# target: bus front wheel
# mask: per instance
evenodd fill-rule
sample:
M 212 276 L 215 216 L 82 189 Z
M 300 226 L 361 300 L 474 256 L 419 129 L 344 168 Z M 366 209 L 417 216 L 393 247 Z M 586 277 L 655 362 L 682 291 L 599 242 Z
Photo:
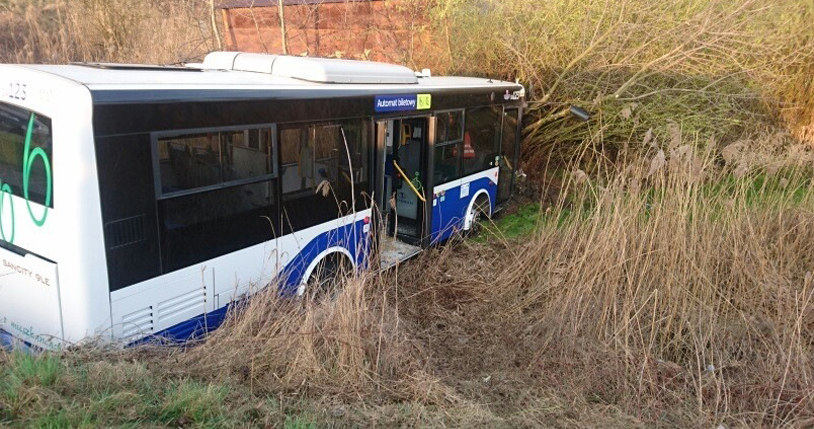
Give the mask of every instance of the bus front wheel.
M 491 214 L 491 210 L 489 198 L 485 194 L 481 194 L 476 197 L 474 202 L 469 209 L 466 218 L 467 224 L 465 230 L 470 234 L 474 234 L 479 230 L 481 222 L 485 219 L 489 219 Z

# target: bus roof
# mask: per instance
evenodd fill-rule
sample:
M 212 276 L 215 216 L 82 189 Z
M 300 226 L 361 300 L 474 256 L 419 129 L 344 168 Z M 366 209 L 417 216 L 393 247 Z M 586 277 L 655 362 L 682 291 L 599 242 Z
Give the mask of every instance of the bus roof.
M 302 99 L 339 98 L 391 94 L 456 92 L 465 93 L 502 92 L 508 100 L 518 100 L 524 96 L 523 86 L 515 83 L 476 77 L 431 77 L 428 69 L 417 73 L 404 66 L 376 62 L 233 52 L 214 52 L 207 55 L 202 63 L 183 66 L 166 66 L 123 64 L 77 63 L 69 65 L 14 65 L 10 66 L 57 76 L 85 86 L 90 90 L 95 104 L 125 104 L 147 102 L 214 101 L 247 99 Z
M 316 89 L 357 90 L 362 89 L 377 91 L 397 89 L 415 91 L 438 89 L 491 88 L 520 85 L 510 82 L 474 77 L 418 77 L 415 83 L 324 83 L 248 71 L 191 69 L 185 69 L 174 67 L 163 69 L 154 66 L 141 68 L 136 66 L 112 68 L 74 64 L 72 65 L 12 65 L 52 74 L 84 85 L 93 91 L 102 90 L 205 89 Z

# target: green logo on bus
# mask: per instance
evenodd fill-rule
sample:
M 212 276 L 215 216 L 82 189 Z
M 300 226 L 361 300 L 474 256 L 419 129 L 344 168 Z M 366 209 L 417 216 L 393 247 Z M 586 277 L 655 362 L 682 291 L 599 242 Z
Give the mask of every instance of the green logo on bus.
M 48 212 L 48 207 L 51 203 L 53 187 L 51 165 L 46 153 L 42 148 L 38 147 L 32 149 L 31 144 L 36 116 L 31 113 L 25 137 L 22 167 L 23 167 L 22 186 L 23 194 L 31 221 L 38 227 L 44 225 Z M 13 244 L 15 238 L 16 222 L 12 196 L 13 194 L 10 184 L 0 182 L 0 236 L 3 240 Z M 30 180 L 32 168 L 37 158 L 42 162 L 45 174 L 46 182 L 45 208 L 40 216 L 36 216 L 31 206 L 29 195 Z M 11 213 L 10 232 L 7 236 L 6 224 L 4 222 L 6 211 Z

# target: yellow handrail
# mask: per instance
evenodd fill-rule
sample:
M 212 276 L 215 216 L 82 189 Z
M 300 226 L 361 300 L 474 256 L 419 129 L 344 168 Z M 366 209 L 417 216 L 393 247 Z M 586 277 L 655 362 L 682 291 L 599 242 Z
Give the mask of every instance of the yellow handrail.
M 411 182 L 408 177 L 394 159 L 393 163 L 395 167 L 404 179 L 404 182 L 406 182 L 416 195 L 422 202 L 426 203 L 426 200 L 419 192 L 414 186 Z

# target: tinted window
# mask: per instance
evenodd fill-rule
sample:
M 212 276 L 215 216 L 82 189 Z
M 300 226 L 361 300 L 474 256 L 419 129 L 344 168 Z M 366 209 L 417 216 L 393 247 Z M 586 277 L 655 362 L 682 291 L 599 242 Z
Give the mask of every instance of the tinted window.
M 271 130 L 267 128 L 209 131 L 162 137 L 158 138 L 158 158 L 162 195 L 170 196 L 174 193 L 225 184 L 234 181 L 265 177 L 271 175 Z
M 224 181 L 238 180 L 266 176 L 271 174 L 271 156 L 272 134 L 270 129 L 254 129 L 239 132 L 223 133 L 221 137 L 223 152 L 222 160 Z
M 158 206 L 161 237 L 161 255 L 163 272 L 171 271 L 255 244 L 272 239 L 275 235 L 273 220 L 277 219 L 277 183 L 272 162 L 273 146 L 273 133 L 270 127 L 257 128 L 209 130 L 157 138 L 158 162 L 161 190 Z
M 518 140 L 518 123 L 519 109 L 505 109 L 503 116 L 501 137 L 498 188 L 498 192 L 497 196 L 498 202 L 503 202 L 509 199 L 511 192 L 512 181 L 514 173 L 516 167 L 515 156 Z
M 461 177 L 460 172 L 460 160 L 464 131 L 463 111 L 452 111 L 448 112 L 437 113 L 436 130 L 436 139 L 434 153 L 434 181 L 435 185 L 443 184 Z
M 0 102 L 0 181 L 3 187 L 7 185 L 12 194 L 26 198 L 26 194 L 30 201 L 53 208 L 53 174 L 51 120 L 46 117 L 24 109 L 6 104 Z M 25 165 L 30 166 L 30 170 L 26 171 Z M 27 189 L 23 188 L 27 183 Z
M 498 153 L 498 130 L 501 115 L 494 108 L 488 107 L 477 107 L 466 111 L 466 123 L 464 136 L 463 159 L 463 175 L 469 175 L 493 167 Z
M 272 220 L 276 218 L 276 180 L 269 180 L 245 185 L 233 186 L 166 199 L 159 201 L 162 237 L 162 262 L 165 272 L 177 269 L 272 239 L 276 236 Z
M 459 164 L 459 155 L 461 151 L 462 143 L 460 142 L 435 147 L 434 166 L 434 182 L 436 186 L 460 178 Z
M 159 139 L 159 162 L 162 194 L 167 194 L 179 191 L 214 185 L 221 182 L 220 151 L 218 133 L 203 133 L 201 134 L 190 134 L 176 137 Z
M 151 145 L 151 137 L 148 133 L 139 135 L 120 135 L 109 137 L 97 137 L 95 141 L 99 189 L 106 247 L 109 284 L 111 291 L 119 289 L 156 276 L 161 274 L 158 225 Z
M 316 225 L 347 214 L 351 211 L 354 189 L 357 211 L 368 205 L 362 193 L 368 193 L 369 123 L 362 120 L 350 120 L 333 123 L 307 124 L 292 126 L 281 126 L 280 132 L 283 196 L 283 227 L 286 232 L 294 231 Z
M 463 135 L 463 111 L 454 111 L 452 112 L 437 113 L 436 130 L 436 145 L 438 145 L 449 142 L 460 141 Z
M 517 141 L 518 119 L 519 110 L 515 109 L 506 109 L 503 116 L 501 140 L 501 156 L 504 157 L 509 158 L 509 162 L 513 162 Z
M 280 157 L 282 165 L 285 166 L 297 165 L 299 161 L 301 153 L 301 146 L 307 143 L 307 135 L 308 129 L 305 127 L 301 128 L 284 128 L 280 130 L 280 137 L 279 141 L 280 149 Z

